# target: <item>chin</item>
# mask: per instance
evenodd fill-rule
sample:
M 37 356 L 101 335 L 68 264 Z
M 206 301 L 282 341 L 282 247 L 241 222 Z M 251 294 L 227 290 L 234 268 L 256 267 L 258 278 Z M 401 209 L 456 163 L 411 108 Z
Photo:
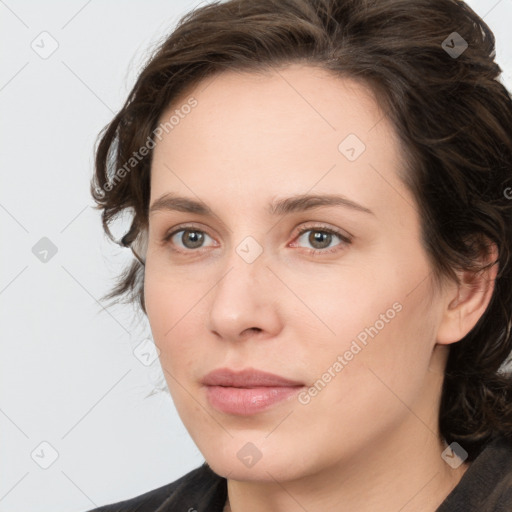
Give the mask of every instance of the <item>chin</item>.
M 270 453 L 266 453 L 262 447 L 261 458 L 250 466 L 250 460 L 247 458 L 247 465 L 236 456 L 224 456 L 217 454 L 209 454 L 205 459 L 212 470 L 218 475 L 231 480 L 262 482 L 269 482 L 293 480 L 299 478 L 303 475 L 297 462 L 299 462 L 291 456 L 288 460 L 282 452 L 277 456 Z

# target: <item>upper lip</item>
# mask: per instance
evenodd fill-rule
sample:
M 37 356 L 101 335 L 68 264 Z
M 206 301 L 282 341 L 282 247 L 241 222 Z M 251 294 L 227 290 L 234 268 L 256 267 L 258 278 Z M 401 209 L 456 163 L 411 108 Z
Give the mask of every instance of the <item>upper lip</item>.
M 302 386 L 303 383 L 285 378 L 278 375 L 273 374 L 254 369 L 246 369 L 239 371 L 232 370 L 228 368 L 219 368 L 207 374 L 202 381 L 203 385 L 247 388 L 254 387 L 279 387 Z

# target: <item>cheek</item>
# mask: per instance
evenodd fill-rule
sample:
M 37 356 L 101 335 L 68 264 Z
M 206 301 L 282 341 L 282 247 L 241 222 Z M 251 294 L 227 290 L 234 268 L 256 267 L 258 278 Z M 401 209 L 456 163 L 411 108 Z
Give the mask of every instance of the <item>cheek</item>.
M 431 384 L 428 370 L 435 341 L 435 315 L 427 308 L 428 302 L 420 292 L 415 296 L 401 296 L 400 301 L 400 309 L 391 320 L 391 315 L 384 314 L 384 320 L 388 317 L 388 323 L 375 321 L 370 329 L 364 331 L 368 336 L 367 343 L 358 356 L 359 373 L 354 380 L 354 393 L 362 393 L 364 398 L 372 404 L 369 408 L 383 416 L 387 414 L 396 418 L 405 418 L 423 402 L 425 396 L 431 392 Z M 360 389 L 366 387 L 366 392 Z
M 418 328 L 419 323 L 427 321 L 421 304 L 409 298 L 402 298 L 401 307 L 390 311 L 388 301 L 383 298 L 382 304 L 374 308 L 370 315 L 371 320 L 361 329 L 359 322 L 345 315 L 346 322 L 332 323 L 341 333 L 330 346 L 327 342 L 319 349 L 310 350 L 307 359 L 310 371 L 312 390 L 302 397 L 302 401 L 295 411 L 296 430 L 306 423 L 316 432 L 316 438 L 326 446 L 325 454 L 332 450 L 332 456 L 336 459 L 337 453 L 333 446 L 340 446 L 340 439 L 350 439 L 353 446 L 361 446 L 376 440 L 385 432 L 395 432 L 403 422 L 414 418 L 411 411 L 423 418 L 423 397 L 429 386 L 428 367 L 430 359 L 432 330 Z M 344 335 L 343 327 L 350 323 L 350 334 Z M 387 312 L 387 323 L 379 317 Z M 314 445 L 311 451 L 320 451 Z M 387 299 L 395 298 L 393 293 Z
M 154 271 L 149 266 L 146 270 L 144 290 L 146 309 L 154 340 L 160 351 L 160 359 L 164 367 L 173 373 L 179 368 L 181 372 L 185 372 L 196 355 L 200 343 L 191 343 L 191 341 L 200 339 L 199 329 L 202 323 L 198 318 L 201 299 L 207 292 L 208 286 L 190 280 L 185 281 L 175 278 L 171 279 Z
M 391 323 L 395 322 L 400 315 L 397 309 L 401 309 L 400 282 L 389 283 L 374 269 L 367 268 L 357 271 L 353 269 L 342 268 L 336 272 L 332 272 L 324 278 L 317 275 L 313 281 L 309 278 L 300 283 L 295 279 L 296 288 L 305 291 L 300 295 L 307 307 L 296 301 L 301 315 L 296 315 L 295 320 L 299 325 L 309 325 L 308 332 L 316 332 L 317 336 L 309 340 L 302 336 L 302 341 L 309 344 L 313 352 L 336 354 L 349 349 L 352 341 L 357 338 L 361 345 L 372 339 L 376 329 L 380 333 L 386 331 Z M 293 282 L 293 275 L 284 277 L 287 282 Z M 384 314 L 384 321 L 380 318 Z
M 308 291 L 307 303 L 321 321 L 310 315 L 309 328 L 304 330 L 301 338 L 304 344 L 302 356 L 305 365 L 313 369 L 309 373 L 313 379 L 329 380 L 338 384 L 326 384 L 332 394 L 329 400 L 351 404 L 358 409 L 357 400 L 372 401 L 372 393 L 382 399 L 396 400 L 390 389 L 410 401 L 420 391 L 427 372 L 435 339 L 435 329 L 438 312 L 431 304 L 427 280 L 415 288 L 411 285 L 425 274 L 420 269 L 402 266 L 400 270 L 390 264 L 386 273 L 381 272 L 347 273 L 340 278 L 329 283 L 328 293 L 322 293 L 319 287 L 313 287 Z M 313 333 L 315 322 L 318 336 L 309 338 L 306 333 Z M 297 319 L 302 325 L 306 325 L 306 319 Z M 330 379 L 328 371 L 337 376 Z

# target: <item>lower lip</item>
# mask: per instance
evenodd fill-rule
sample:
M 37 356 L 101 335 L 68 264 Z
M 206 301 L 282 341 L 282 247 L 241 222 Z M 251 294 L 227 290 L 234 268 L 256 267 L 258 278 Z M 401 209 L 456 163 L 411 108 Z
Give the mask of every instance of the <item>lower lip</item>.
M 284 387 L 239 388 L 218 386 L 207 386 L 207 397 L 211 405 L 215 408 L 225 413 L 241 415 L 249 415 L 261 412 L 273 405 L 289 398 L 297 394 L 304 386 Z

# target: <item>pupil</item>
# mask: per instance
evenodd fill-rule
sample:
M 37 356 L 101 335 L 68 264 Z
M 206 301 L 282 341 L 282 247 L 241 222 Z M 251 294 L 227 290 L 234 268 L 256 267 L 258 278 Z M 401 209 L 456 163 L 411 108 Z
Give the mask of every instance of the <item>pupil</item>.
M 189 248 L 195 248 L 199 247 L 202 243 L 204 236 L 203 234 L 199 234 L 198 232 L 190 230 L 185 230 L 183 236 L 185 240 L 184 245 Z
M 314 247 L 316 242 L 320 242 L 321 246 L 321 247 L 318 248 L 324 248 L 329 246 L 330 242 L 331 234 L 325 232 L 321 232 L 317 231 L 312 233 L 310 236 L 310 242 Z M 322 245 L 322 238 L 324 243 Z

